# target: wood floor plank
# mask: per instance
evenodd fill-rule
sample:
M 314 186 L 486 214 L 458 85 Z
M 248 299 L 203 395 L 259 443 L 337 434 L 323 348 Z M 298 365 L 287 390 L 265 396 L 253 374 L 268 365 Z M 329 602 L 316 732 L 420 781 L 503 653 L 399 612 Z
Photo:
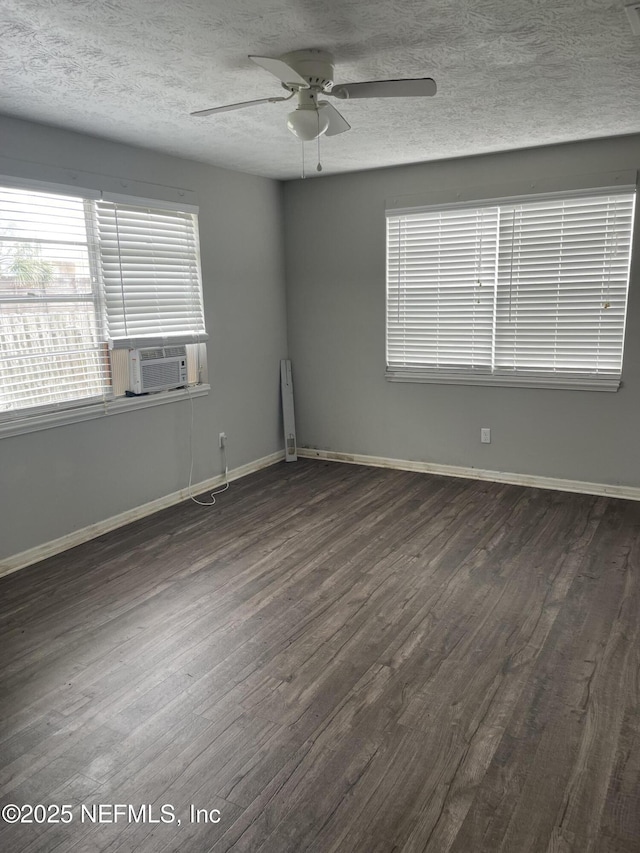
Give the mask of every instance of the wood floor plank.
M 191 804 L 221 811 L 220 824 L 74 823 L 67 825 L 0 825 L 0 849 L 9 853 L 170 853 L 177 850 L 223 853 L 638 853 L 640 839 L 640 503 L 309 460 L 268 468 L 233 484 L 211 511 L 186 502 L 0 580 L 0 803 L 70 802 L 79 813 L 80 803 L 171 804 L 185 818 Z
M 558 844 L 559 851 L 567 848 L 561 837 L 565 831 L 566 808 L 579 808 L 584 825 L 575 841 L 576 849 L 598 850 L 599 829 L 591 824 L 594 816 L 598 824 L 600 807 L 590 814 L 610 776 L 607 767 L 600 767 L 600 775 L 589 775 L 589 793 L 583 792 L 576 797 L 574 789 L 590 761 L 597 761 L 600 750 L 610 751 L 617 738 L 620 716 L 616 694 L 625 685 L 625 660 L 619 658 L 609 686 L 616 686 L 612 701 L 603 708 L 610 732 L 594 739 L 594 702 L 601 703 L 605 697 L 595 690 L 596 670 L 603 676 L 602 662 L 608 639 L 628 590 L 623 574 L 617 568 L 638 536 L 637 507 L 618 502 L 609 505 L 596 539 L 567 594 L 546 645 L 538 659 L 512 719 L 507 736 L 495 757 L 495 765 L 482 787 L 452 849 L 462 853 L 470 838 L 477 839 L 482 828 L 479 851 L 511 850 L 546 850 L 549 844 Z M 624 645 L 631 649 L 638 627 L 627 624 L 630 633 Z M 640 579 L 636 569 L 631 569 L 636 586 Z M 499 786 L 499 802 L 494 787 Z

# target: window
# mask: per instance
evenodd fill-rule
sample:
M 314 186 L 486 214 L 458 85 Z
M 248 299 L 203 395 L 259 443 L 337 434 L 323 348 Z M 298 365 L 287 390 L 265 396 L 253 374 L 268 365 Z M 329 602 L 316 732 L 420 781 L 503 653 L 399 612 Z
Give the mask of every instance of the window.
M 0 421 L 113 400 L 127 391 L 127 349 L 176 343 L 187 344 L 190 382 L 200 382 L 196 361 L 203 356 L 201 342 L 206 340 L 203 312 L 196 215 L 190 211 L 165 209 L 154 202 L 122 203 L 112 200 L 0 186 Z
M 205 338 L 196 225 L 194 215 L 187 212 L 162 210 L 98 200 L 96 204 L 97 229 L 100 269 L 106 304 L 106 316 L 109 339 L 117 346 L 143 346 L 175 341 L 188 342 Z
M 387 218 L 387 373 L 388 379 L 601 388 L 615 391 L 621 376 L 635 193 L 617 190 L 538 196 L 474 206 L 462 205 L 389 212 Z

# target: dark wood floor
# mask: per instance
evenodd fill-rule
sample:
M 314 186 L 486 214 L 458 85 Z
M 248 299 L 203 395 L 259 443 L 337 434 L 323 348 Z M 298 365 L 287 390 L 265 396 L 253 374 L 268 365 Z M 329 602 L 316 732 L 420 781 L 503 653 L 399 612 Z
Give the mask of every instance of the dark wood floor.
M 2 741 L 0 745 L 0 804 L 71 804 L 70 824 L 0 824 L 0 849 L 9 853 L 162 851 L 296 853 L 497 853 L 638 853 L 640 846 L 640 503 L 306 460 L 274 467 L 234 483 L 213 510 L 182 504 L 1 580 Z M 182 823 L 82 822 L 80 804 L 147 804 L 154 819 L 169 804 Z M 220 812 L 219 824 L 190 822 L 189 805 Z

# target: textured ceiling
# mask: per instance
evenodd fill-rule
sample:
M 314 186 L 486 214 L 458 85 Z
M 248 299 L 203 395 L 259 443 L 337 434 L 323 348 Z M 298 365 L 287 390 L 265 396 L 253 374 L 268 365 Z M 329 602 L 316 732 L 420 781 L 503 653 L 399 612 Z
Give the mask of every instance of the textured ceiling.
M 276 56 L 302 47 L 320 48 L 334 53 L 337 82 L 432 75 L 439 85 L 434 98 L 334 102 L 354 128 L 350 132 L 320 141 L 325 174 L 640 131 L 640 37 L 633 35 L 621 0 L 308 0 L 3 0 L 0 15 L 0 112 L 274 178 L 300 177 L 301 145 L 286 129 L 286 116 L 293 104 L 270 104 L 205 118 L 189 117 L 190 111 L 231 102 L 283 94 L 278 81 L 246 59 L 249 53 Z M 307 162 L 314 168 L 315 143 L 307 144 Z

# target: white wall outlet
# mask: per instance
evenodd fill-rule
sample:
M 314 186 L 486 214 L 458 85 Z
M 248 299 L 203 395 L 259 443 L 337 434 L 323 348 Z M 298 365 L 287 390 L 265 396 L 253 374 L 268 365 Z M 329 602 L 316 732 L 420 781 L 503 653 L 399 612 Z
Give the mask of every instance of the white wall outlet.
M 219 448 L 221 449 L 225 447 L 226 443 L 227 437 L 225 432 L 220 432 L 219 435 Z
M 481 428 L 481 443 L 491 443 L 491 432 L 490 428 Z

